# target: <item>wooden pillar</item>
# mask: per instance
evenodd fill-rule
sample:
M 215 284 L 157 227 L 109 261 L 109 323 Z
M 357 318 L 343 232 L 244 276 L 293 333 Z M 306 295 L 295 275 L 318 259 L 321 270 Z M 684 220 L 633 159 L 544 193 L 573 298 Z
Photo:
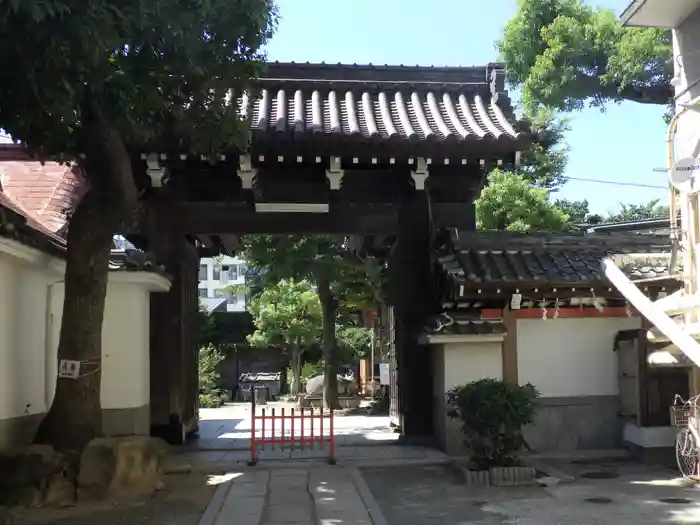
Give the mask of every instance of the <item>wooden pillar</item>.
M 185 238 L 168 229 L 164 214 L 154 221 L 153 228 L 149 234 L 149 247 L 156 257 L 159 264 L 163 264 L 173 280 L 169 293 L 152 294 L 150 300 L 150 378 L 151 400 L 151 433 L 173 444 L 184 443 L 187 433 L 196 429 L 198 392 L 197 383 L 197 351 L 195 341 L 194 326 L 197 307 L 197 279 L 198 259 L 196 250 L 186 242 Z
M 502 315 L 504 326 L 506 330 L 506 334 L 502 344 L 502 379 L 519 385 L 518 364 L 517 324 L 517 316 L 515 311 L 506 306 L 503 311 Z
M 412 191 L 404 198 L 399 215 L 399 228 L 397 240 L 390 259 L 391 301 L 394 308 L 395 324 L 395 341 L 400 422 L 405 437 L 429 437 L 433 436 L 432 375 L 429 348 L 417 342 L 427 313 L 432 307 L 432 281 L 430 269 L 430 226 L 426 191 Z

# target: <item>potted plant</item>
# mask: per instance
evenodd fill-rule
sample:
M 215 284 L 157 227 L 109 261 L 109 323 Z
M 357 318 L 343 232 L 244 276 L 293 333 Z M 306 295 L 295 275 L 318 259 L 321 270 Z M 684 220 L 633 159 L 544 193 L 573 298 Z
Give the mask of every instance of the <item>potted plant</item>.
M 535 400 L 540 396 L 538 390 L 531 384 L 522 385 L 497 379 L 480 379 L 452 389 L 446 395 L 447 416 L 459 421 L 470 463 L 467 473 L 468 481 L 482 485 L 487 484 L 516 484 L 533 481 L 535 474 L 534 469 L 520 466 L 519 454 L 526 444 L 522 434 L 523 426 L 532 423 L 536 410 Z

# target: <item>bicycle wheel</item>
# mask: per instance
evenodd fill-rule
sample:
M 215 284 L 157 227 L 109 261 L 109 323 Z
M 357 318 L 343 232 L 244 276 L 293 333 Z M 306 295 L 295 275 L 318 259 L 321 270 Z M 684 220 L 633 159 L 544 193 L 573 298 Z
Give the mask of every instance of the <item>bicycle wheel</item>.
M 684 477 L 694 476 L 698 474 L 698 452 L 699 454 L 698 444 L 695 436 L 689 428 L 685 427 L 678 430 L 676 436 L 676 457 L 678 466 L 681 473 Z

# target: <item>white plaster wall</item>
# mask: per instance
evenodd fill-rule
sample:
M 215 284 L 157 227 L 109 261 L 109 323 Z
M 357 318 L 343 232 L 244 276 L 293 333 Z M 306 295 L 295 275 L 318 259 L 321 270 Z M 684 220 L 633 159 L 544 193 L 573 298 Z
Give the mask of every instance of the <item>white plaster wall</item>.
M 102 360 L 101 404 L 103 409 L 130 408 L 137 408 L 148 404 L 150 399 L 149 350 L 149 332 L 150 294 L 142 285 L 110 282 L 108 287 L 102 336 Z M 48 407 L 52 401 L 55 391 L 57 369 L 57 353 L 62 315 L 64 289 L 61 283 L 53 288 L 51 311 L 51 354 L 48 361 L 51 365 L 48 376 Z
M 620 318 L 590 318 L 568 319 L 521 319 L 517 321 L 518 371 L 520 384 L 532 383 L 540 392 L 543 397 L 569 397 L 618 394 L 617 356 L 613 350 L 614 337 L 619 330 L 641 328 L 641 318 L 629 317 Z
M 700 10 L 695 10 L 673 33 L 674 59 L 674 72 L 681 82 L 675 87 L 677 110 L 681 110 L 681 104 L 697 99 L 700 95 Z M 676 158 L 690 156 L 697 157 L 700 153 L 700 111 L 685 111 L 679 118 L 676 139 Z
M 473 343 L 452 343 L 444 345 L 444 388 L 446 392 L 457 386 L 473 381 L 486 378 L 500 379 L 502 375 L 502 342 L 475 342 Z
M 0 420 L 44 413 L 52 401 L 55 391 L 57 367 L 57 352 L 64 290 L 61 274 L 46 265 L 33 265 L 0 252 Z M 103 329 L 103 366 L 101 400 L 103 408 L 133 408 L 148 405 L 150 398 L 149 371 L 149 316 L 150 306 L 148 286 L 141 283 L 125 282 L 130 278 L 110 276 Z M 7 436 L 0 435 L 0 444 L 5 443 Z

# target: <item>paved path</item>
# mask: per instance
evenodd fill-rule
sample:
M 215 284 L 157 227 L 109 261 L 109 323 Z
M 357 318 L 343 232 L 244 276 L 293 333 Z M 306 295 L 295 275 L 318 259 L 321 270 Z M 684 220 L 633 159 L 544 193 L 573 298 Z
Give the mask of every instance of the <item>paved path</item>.
M 337 462 L 341 466 L 368 466 L 424 463 L 437 463 L 447 461 L 447 456 L 439 450 L 423 447 L 391 444 L 379 446 L 349 446 L 339 447 L 336 451 Z M 184 447 L 171 457 L 171 461 L 176 465 L 188 464 L 193 470 L 204 472 L 225 472 L 243 468 L 251 457 L 248 450 L 221 451 L 194 450 Z M 265 450 L 260 452 L 258 456 L 260 468 L 278 468 L 290 465 L 299 465 L 303 468 L 314 466 L 325 467 L 328 455 L 328 449 L 321 450 Z
M 200 409 L 199 438 L 191 447 L 201 450 L 248 450 L 250 446 L 251 418 L 250 403 L 236 403 L 213 409 Z M 337 415 L 334 419 L 335 426 L 334 433 L 337 447 L 394 443 L 400 436 L 390 428 L 388 416 L 353 415 Z M 265 409 L 267 414 L 271 415 L 273 408 L 279 416 L 283 407 L 289 413 L 293 405 L 282 403 L 270 403 Z M 311 435 L 311 421 L 305 421 L 303 427 L 304 435 Z M 301 435 L 302 427 L 301 422 L 297 420 L 294 431 L 296 436 Z M 281 421 L 275 425 L 275 436 L 280 436 L 282 429 Z M 288 423 L 284 431 L 286 437 L 291 437 L 292 431 Z M 327 422 L 322 432 L 326 437 L 331 433 Z M 262 428 L 256 428 L 257 440 L 262 436 Z M 269 437 L 272 431 L 268 426 L 265 433 Z M 315 436 L 320 433 L 317 425 L 314 430 Z M 259 415 L 264 408 L 258 407 L 256 411 Z
M 590 471 L 613 471 L 618 476 L 614 479 L 593 479 L 577 478 L 572 483 L 562 484 L 549 488 L 532 487 L 479 489 L 465 486 L 458 472 L 444 465 L 404 465 L 391 467 L 374 467 L 361 469 L 362 475 L 379 505 L 388 525 L 647 525 L 700 523 L 700 492 L 673 479 L 674 473 L 636 465 L 587 465 L 579 469 Z
M 339 467 L 320 467 L 312 469 L 289 469 L 251 470 L 230 474 L 231 479 L 221 485 L 199 525 L 374 525 L 361 494 L 365 490 L 361 478 L 358 486 L 358 473 L 354 469 Z

